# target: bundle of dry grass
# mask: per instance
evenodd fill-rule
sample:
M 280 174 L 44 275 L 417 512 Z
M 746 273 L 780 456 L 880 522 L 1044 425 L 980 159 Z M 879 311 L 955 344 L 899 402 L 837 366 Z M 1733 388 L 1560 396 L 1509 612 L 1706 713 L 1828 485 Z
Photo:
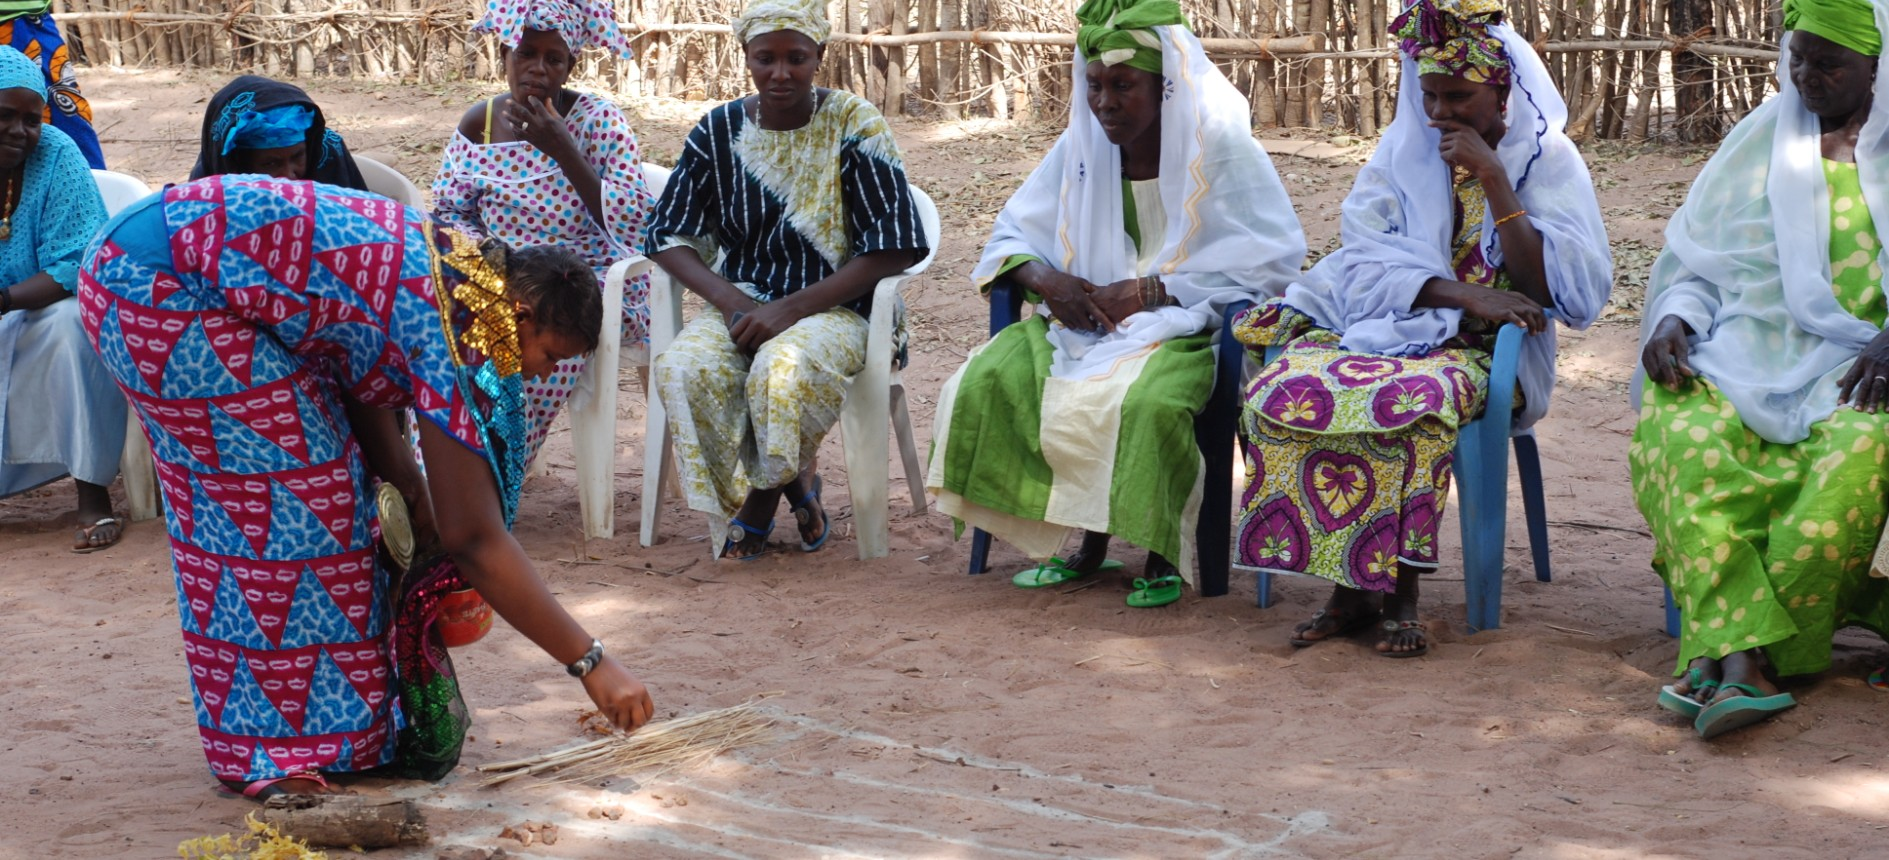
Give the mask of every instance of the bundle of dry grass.
M 558 782 L 576 782 L 627 775 L 654 778 L 710 761 L 721 754 L 769 740 L 774 735 L 775 721 L 752 702 L 677 719 L 650 723 L 632 735 L 614 734 L 569 748 L 522 759 L 479 766 L 479 772 L 496 774 L 480 783 L 486 787 L 500 784 L 520 776 L 558 771 Z

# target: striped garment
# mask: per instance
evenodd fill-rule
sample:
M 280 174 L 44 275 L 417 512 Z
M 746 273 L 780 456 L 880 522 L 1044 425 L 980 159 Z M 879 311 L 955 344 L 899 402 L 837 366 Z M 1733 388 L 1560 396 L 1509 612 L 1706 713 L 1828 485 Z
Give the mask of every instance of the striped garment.
M 1038 314 L 1008 327 L 975 351 L 944 387 L 938 403 L 927 489 L 937 497 L 940 509 L 967 524 L 984 529 L 1035 559 L 1057 555 L 1072 527 L 1108 534 L 1165 557 L 1191 580 L 1194 567 L 1194 536 L 1202 495 L 1204 464 L 1194 440 L 1193 420 L 1212 392 L 1215 364 L 1211 333 L 1172 338 L 1117 361 L 1110 372 L 1086 378 L 1055 377 L 1050 373 L 1053 350 L 1047 319 Z
M 883 116 L 868 101 L 845 91 L 823 90 L 810 122 L 797 130 L 764 130 L 744 113 L 744 100 L 732 101 L 709 112 L 689 136 L 648 231 L 648 254 L 680 246 L 693 247 L 711 265 L 719 252 L 726 255 L 718 270 L 760 302 L 783 297 L 827 278 L 852 257 L 882 250 L 924 248 L 927 242 L 911 196 L 897 145 Z M 872 296 L 869 292 L 844 307 L 869 316 Z

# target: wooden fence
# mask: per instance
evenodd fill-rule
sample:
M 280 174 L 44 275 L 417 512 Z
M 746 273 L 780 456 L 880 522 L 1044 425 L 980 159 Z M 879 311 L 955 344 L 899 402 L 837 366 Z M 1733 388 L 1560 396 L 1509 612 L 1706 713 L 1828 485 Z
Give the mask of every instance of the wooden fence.
M 1571 131 L 1579 138 L 1712 140 L 1765 96 L 1773 84 L 1779 14 L 1776 0 L 1509 0 L 1512 20 L 1542 53 L 1571 107 Z M 483 0 L 135 0 L 58 0 L 54 10 L 75 47 L 89 63 L 252 70 L 279 77 L 325 75 L 427 80 L 498 77 L 497 46 L 468 32 Z M 1020 0 L 830 0 L 833 29 L 821 83 L 860 92 L 892 114 L 955 118 L 966 116 L 1029 119 L 1066 110 L 1075 0 L 1031 4 Z M 1385 32 L 1398 0 L 1181 0 L 1209 52 L 1251 100 L 1255 127 L 1310 127 L 1370 135 L 1389 122 L 1395 95 L 1394 47 Z M 584 82 L 629 96 L 727 100 L 750 90 L 740 52 L 727 26 L 742 0 L 613 0 L 639 55 L 632 63 L 588 55 L 578 73 Z

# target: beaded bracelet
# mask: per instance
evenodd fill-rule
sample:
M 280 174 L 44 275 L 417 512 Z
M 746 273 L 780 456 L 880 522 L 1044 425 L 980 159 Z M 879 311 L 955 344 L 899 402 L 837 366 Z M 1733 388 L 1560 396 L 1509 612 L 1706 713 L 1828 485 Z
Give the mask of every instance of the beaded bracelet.
M 1524 208 L 1508 215 L 1501 217 L 1494 221 L 1494 226 L 1498 228 L 1504 224 L 1510 221 L 1523 216 L 1527 214 Z

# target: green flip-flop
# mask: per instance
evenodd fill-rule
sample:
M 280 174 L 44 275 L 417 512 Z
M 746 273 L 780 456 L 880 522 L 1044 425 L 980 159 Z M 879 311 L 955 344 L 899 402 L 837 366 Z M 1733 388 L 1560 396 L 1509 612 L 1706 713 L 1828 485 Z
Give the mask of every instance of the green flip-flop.
M 1704 706 L 1699 700 L 1676 691 L 1674 685 L 1666 685 L 1661 688 L 1658 698 L 1658 704 L 1663 708 L 1676 713 L 1688 719 L 1696 719 Z M 1719 685 L 1714 682 L 1705 682 L 1694 689 L 1703 692 L 1713 690 Z
M 1658 697 L 1658 704 L 1663 708 L 1679 714 L 1688 719 L 1695 719 L 1704 706 L 1698 698 L 1677 692 L 1674 685 L 1663 685 Z M 1702 673 L 1697 669 L 1688 667 L 1688 685 L 1695 693 L 1706 692 L 1705 698 L 1710 699 L 1710 691 L 1716 690 L 1719 685 L 1719 681 L 1707 681 L 1702 679 Z
M 1724 682 L 1723 687 L 1739 690 L 1746 695 L 1723 700 L 1702 708 L 1695 720 L 1694 726 L 1702 738 L 1710 739 L 1728 732 L 1757 723 L 1795 707 L 1795 698 L 1788 693 L 1767 696 L 1751 685 Z
M 1053 557 L 1029 569 L 1022 571 L 1014 575 L 1012 581 L 1015 586 L 1028 589 L 1043 588 L 1062 584 L 1083 577 L 1084 573 L 1066 568 L 1062 558 Z M 1105 572 L 1118 570 L 1124 567 L 1124 562 L 1112 559 L 1103 561 L 1096 572 Z
M 1134 589 L 1126 598 L 1126 605 L 1137 608 L 1152 608 L 1171 604 L 1179 600 L 1182 592 L 1183 582 L 1180 576 L 1171 574 L 1151 579 L 1136 578 L 1133 582 Z

